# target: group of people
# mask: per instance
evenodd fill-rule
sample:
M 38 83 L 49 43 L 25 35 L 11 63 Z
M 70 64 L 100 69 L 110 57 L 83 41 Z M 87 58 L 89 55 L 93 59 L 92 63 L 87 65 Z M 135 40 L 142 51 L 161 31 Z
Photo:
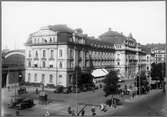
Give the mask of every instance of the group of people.
M 73 116 L 77 115 L 78 117 L 79 115 L 84 116 L 85 114 L 85 110 L 83 108 L 79 113 L 75 113 L 75 109 L 74 111 L 71 107 L 68 107 L 68 114 L 71 114 Z M 92 116 L 95 116 L 96 115 L 96 111 L 94 106 L 92 106 L 91 110 Z

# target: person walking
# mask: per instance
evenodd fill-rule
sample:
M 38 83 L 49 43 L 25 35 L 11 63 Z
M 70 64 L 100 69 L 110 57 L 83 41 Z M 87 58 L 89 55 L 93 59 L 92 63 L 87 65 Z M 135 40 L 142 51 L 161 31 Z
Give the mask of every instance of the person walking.
M 68 110 L 68 114 L 72 114 L 72 111 L 70 106 L 69 105 L 67 112 Z
M 95 111 L 95 107 L 94 106 L 91 108 L 92 116 L 95 116 L 96 115 Z
M 86 115 L 85 114 L 85 110 L 82 110 L 81 115 L 82 116 Z
M 72 110 L 72 116 L 75 116 L 75 112 L 76 111 Z

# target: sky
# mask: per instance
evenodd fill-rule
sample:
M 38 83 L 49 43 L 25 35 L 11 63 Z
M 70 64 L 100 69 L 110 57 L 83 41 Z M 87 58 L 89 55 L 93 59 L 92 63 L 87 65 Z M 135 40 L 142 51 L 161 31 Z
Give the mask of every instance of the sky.
M 2 14 L 2 49 L 23 49 L 25 48 L 24 44 L 28 38 L 30 33 L 38 31 L 41 27 L 50 25 L 61 24 L 65 24 L 69 27 L 73 29 L 82 28 L 83 33 L 90 35 L 88 36 L 93 36 L 97 37 L 108 30 L 110 27 L 113 31 L 122 32 L 126 37 L 131 32 L 136 41 L 142 44 L 153 43 L 166 43 L 166 34 L 165 5 L 165 1 L 155 1 L 145 2 L 147 1 L 139 2 L 79 2 L 9 2 L 5 2 L 1 2 Z

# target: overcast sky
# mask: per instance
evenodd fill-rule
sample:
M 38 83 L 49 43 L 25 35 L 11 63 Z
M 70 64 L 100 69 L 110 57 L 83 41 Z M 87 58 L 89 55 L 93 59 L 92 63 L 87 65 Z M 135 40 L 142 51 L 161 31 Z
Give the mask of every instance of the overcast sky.
M 27 39 L 29 34 L 37 31 L 41 27 L 49 25 L 62 24 L 66 24 L 73 29 L 78 28 L 82 28 L 84 33 L 88 34 L 89 36 L 93 36 L 97 37 L 108 30 L 109 26 L 113 31 L 123 32 L 123 34 L 127 36 L 131 32 L 133 36 L 140 44 L 153 43 L 165 43 L 166 39 L 166 30 L 165 25 L 166 27 L 165 16 L 165 1 L 153 2 L 2 2 L 2 48 L 15 49 L 20 49 L 24 48 L 24 44 Z

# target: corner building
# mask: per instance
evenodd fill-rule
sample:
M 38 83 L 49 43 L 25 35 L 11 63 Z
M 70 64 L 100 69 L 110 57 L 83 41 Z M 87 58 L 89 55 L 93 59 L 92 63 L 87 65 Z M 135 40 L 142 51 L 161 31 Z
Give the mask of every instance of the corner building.
M 72 85 L 73 79 L 75 74 L 74 70 L 75 66 L 79 66 L 84 74 L 88 74 L 92 68 L 93 69 L 104 68 L 108 70 L 119 70 L 121 79 L 134 79 L 136 73 L 137 73 L 143 69 L 145 69 L 145 53 L 141 50 L 140 46 L 132 36 L 131 34 L 127 37 L 120 33 L 111 30 L 111 29 L 107 32 L 103 34 L 97 39 L 94 38 L 82 33 L 82 31 L 74 30 L 70 28 L 65 25 L 52 25 L 43 27 L 38 31 L 30 34 L 29 38 L 25 44 L 26 48 L 25 59 L 25 65 L 26 69 L 25 74 L 25 81 L 27 82 L 44 83 L 44 85 L 51 84 L 58 85 L 62 85 L 66 87 Z
M 72 85 L 73 78 L 75 74 L 74 70 L 75 66 L 79 66 L 81 69 L 83 73 L 88 73 L 88 69 L 92 69 L 104 67 L 108 69 L 113 69 L 114 67 L 114 49 L 112 44 L 98 40 L 76 31 L 71 29 L 65 25 L 54 25 L 52 26 L 43 27 L 38 31 L 31 34 L 30 34 L 29 38 L 25 44 L 26 48 L 25 59 L 26 72 L 25 75 L 26 76 L 25 81 L 27 82 L 44 83 L 44 85 L 51 84 L 58 85 L 62 85 L 66 87 Z

